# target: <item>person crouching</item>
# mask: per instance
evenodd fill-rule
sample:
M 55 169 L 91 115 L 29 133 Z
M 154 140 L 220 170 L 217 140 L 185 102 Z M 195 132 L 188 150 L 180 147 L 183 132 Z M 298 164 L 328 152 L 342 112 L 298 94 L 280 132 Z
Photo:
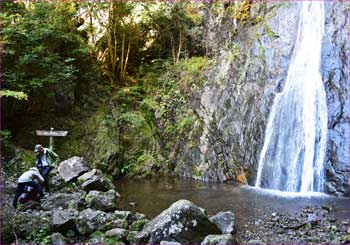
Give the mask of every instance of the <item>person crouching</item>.
M 19 198 L 22 193 L 25 186 L 30 186 L 34 188 L 39 194 L 41 199 L 45 196 L 40 185 L 36 182 L 35 183 L 35 179 L 37 179 L 41 182 L 43 182 L 44 178 L 40 175 L 39 170 L 35 167 L 33 167 L 29 169 L 29 170 L 25 172 L 19 177 L 14 199 L 13 202 L 13 206 L 16 210 L 17 206 L 17 203 Z

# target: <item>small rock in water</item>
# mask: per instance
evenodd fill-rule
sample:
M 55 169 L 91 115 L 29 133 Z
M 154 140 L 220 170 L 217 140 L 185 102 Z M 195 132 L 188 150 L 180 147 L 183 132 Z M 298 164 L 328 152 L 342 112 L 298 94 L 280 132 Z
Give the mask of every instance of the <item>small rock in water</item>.
M 275 217 L 270 221 L 277 222 L 279 221 L 279 217 L 277 217 L 279 216 Z
M 320 242 L 320 238 L 319 237 L 311 236 L 313 237 L 309 237 L 308 240 L 313 243 L 319 243 Z
M 259 219 L 255 221 L 255 226 L 259 226 L 261 223 L 261 219 Z
M 322 206 L 322 210 L 323 209 L 329 212 L 333 211 L 333 207 L 331 206 Z
M 180 245 L 182 244 L 177 242 L 171 241 L 162 241 L 161 240 L 160 245 Z
M 277 215 L 276 211 L 275 213 L 274 211 L 271 215 L 273 216 L 271 217 L 276 217 Z
M 137 206 L 136 205 L 136 202 L 130 202 L 129 205 L 133 207 Z
M 329 228 L 333 231 L 337 231 L 338 230 L 337 226 L 333 225 Z
M 255 244 L 266 244 L 264 243 L 260 240 L 249 240 L 246 244 L 254 245 Z
M 329 221 L 333 223 L 334 222 L 336 222 L 336 219 L 334 218 L 329 218 Z

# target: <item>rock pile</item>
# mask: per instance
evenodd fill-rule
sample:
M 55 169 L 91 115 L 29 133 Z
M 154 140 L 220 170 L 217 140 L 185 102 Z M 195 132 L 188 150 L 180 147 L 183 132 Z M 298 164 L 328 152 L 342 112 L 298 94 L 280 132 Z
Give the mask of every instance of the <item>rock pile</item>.
M 79 157 L 74 157 L 61 163 L 51 179 L 51 187 L 56 191 L 43 199 L 41 203 L 29 202 L 20 206 L 14 217 L 14 225 L 16 229 L 17 243 L 39 243 L 43 238 L 47 242 L 54 244 L 84 243 L 89 244 L 186 244 L 192 243 L 201 244 L 231 244 L 236 242 L 232 235 L 235 231 L 235 215 L 230 212 L 222 212 L 210 218 L 205 212 L 205 210 L 186 200 L 179 200 L 150 221 L 145 215 L 129 211 L 117 210 L 119 195 L 111 181 L 98 169 L 89 170 L 84 159 Z
M 248 224 L 245 225 L 246 229 L 238 234 L 238 238 L 241 243 L 245 243 L 254 244 L 258 243 L 279 244 L 290 243 L 297 244 L 316 243 L 333 244 L 350 243 L 350 219 L 338 220 L 333 217 L 333 208 L 328 206 L 324 206 L 322 207 L 306 207 L 302 210 L 293 214 L 282 214 L 274 212 L 266 216 L 261 219 L 253 220 Z

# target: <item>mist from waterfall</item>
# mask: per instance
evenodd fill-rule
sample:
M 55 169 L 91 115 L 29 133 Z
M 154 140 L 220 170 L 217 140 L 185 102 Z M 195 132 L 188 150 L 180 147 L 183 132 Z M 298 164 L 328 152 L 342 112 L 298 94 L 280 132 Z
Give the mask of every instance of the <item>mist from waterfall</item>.
M 323 192 L 324 175 L 323 164 L 326 150 L 327 136 L 327 113 L 326 96 L 320 71 L 322 40 L 324 32 L 324 4 L 320 1 L 303 1 L 298 27 L 297 38 L 283 92 L 276 94 L 270 113 L 265 134 L 264 144 L 260 156 L 257 178 L 255 186 L 265 188 L 293 192 Z

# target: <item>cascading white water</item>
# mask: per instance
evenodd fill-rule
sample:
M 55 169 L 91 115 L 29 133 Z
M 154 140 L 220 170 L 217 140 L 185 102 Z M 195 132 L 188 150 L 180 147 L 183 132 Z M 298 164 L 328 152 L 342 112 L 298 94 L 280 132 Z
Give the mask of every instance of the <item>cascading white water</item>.
M 323 165 L 327 140 L 327 113 L 326 96 L 320 72 L 320 68 L 322 41 L 324 30 L 324 6 L 322 1 L 303 1 L 298 28 L 298 32 L 295 46 L 285 85 L 282 92 L 277 94 L 273 103 L 266 128 L 264 144 L 260 156 L 257 178 L 255 186 L 265 188 L 293 192 L 322 192 L 323 182 Z

